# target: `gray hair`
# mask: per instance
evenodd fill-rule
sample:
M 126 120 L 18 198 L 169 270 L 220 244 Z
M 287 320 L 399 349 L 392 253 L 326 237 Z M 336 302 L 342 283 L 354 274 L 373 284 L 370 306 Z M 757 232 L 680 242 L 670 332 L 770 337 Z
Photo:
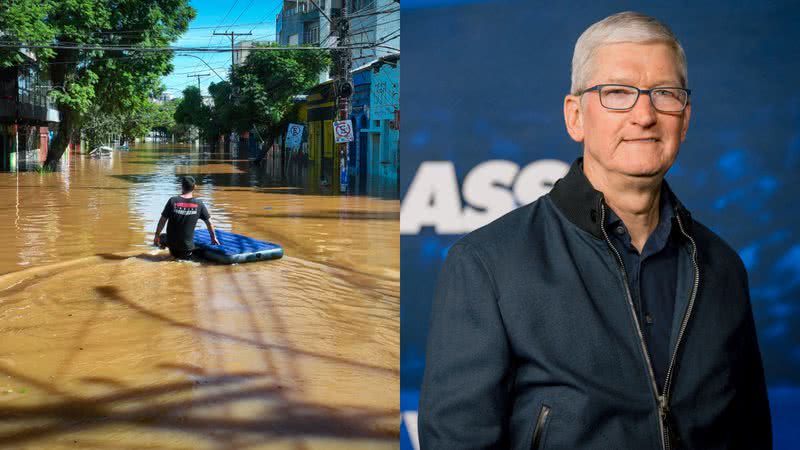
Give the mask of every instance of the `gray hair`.
M 586 88 L 585 84 L 591 76 L 591 61 L 597 48 L 604 45 L 620 43 L 665 43 L 673 49 L 677 58 L 678 72 L 681 79 L 682 87 L 687 87 L 688 80 L 686 56 L 682 47 L 676 37 L 666 25 L 654 18 L 640 13 L 627 11 L 615 14 L 595 23 L 585 30 L 576 42 L 572 60 L 571 91 L 573 95 Z

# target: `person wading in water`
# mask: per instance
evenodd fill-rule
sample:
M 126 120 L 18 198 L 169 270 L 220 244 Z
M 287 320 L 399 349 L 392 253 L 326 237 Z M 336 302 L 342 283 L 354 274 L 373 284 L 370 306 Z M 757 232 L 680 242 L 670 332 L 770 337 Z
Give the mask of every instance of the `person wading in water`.
M 171 255 L 177 259 L 188 260 L 192 258 L 195 247 L 193 241 L 195 228 L 198 218 L 204 221 L 208 229 L 212 244 L 220 245 L 213 226 L 210 220 L 210 214 L 202 201 L 193 197 L 195 182 L 194 178 L 190 176 L 181 178 L 182 195 L 170 197 L 164 208 L 155 232 L 154 245 L 161 247 L 165 245 L 169 248 Z M 167 243 L 162 243 L 161 238 L 161 232 L 165 224 L 167 224 Z

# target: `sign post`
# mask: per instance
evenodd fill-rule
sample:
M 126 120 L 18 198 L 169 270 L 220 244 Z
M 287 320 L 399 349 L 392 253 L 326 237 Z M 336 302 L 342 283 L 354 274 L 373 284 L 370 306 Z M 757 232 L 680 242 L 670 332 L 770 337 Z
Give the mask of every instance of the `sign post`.
M 340 153 L 340 191 L 345 193 L 347 186 L 348 179 L 347 172 L 348 157 L 347 152 L 347 143 L 355 141 L 351 119 L 347 119 L 333 122 L 334 138 L 336 144 L 343 144 Z

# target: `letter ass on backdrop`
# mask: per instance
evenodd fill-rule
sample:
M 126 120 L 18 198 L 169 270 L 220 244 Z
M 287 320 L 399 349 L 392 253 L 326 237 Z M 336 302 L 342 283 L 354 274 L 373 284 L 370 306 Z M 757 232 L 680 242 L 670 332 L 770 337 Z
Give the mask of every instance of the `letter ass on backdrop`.
M 420 164 L 413 179 L 402 201 L 400 234 L 411 235 L 418 234 L 423 226 L 431 226 L 437 234 L 463 234 L 485 225 L 518 207 L 530 203 L 549 191 L 555 182 L 567 173 L 569 165 L 561 160 L 541 160 L 530 163 L 521 169 L 515 162 L 501 160 L 489 160 L 478 165 L 468 172 L 460 189 L 453 163 L 449 161 L 426 161 Z

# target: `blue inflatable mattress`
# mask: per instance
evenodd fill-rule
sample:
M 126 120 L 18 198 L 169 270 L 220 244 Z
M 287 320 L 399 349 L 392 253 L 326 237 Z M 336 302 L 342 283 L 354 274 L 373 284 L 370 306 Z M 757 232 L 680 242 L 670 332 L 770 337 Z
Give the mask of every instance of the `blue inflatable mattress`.
M 283 249 L 280 245 L 255 239 L 241 235 L 220 230 L 214 230 L 221 245 L 212 245 L 208 229 L 196 229 L 194 235 L 195 253 L 207 259 L 225 264 L 242 263 L 281 258 L 283 254 Z

